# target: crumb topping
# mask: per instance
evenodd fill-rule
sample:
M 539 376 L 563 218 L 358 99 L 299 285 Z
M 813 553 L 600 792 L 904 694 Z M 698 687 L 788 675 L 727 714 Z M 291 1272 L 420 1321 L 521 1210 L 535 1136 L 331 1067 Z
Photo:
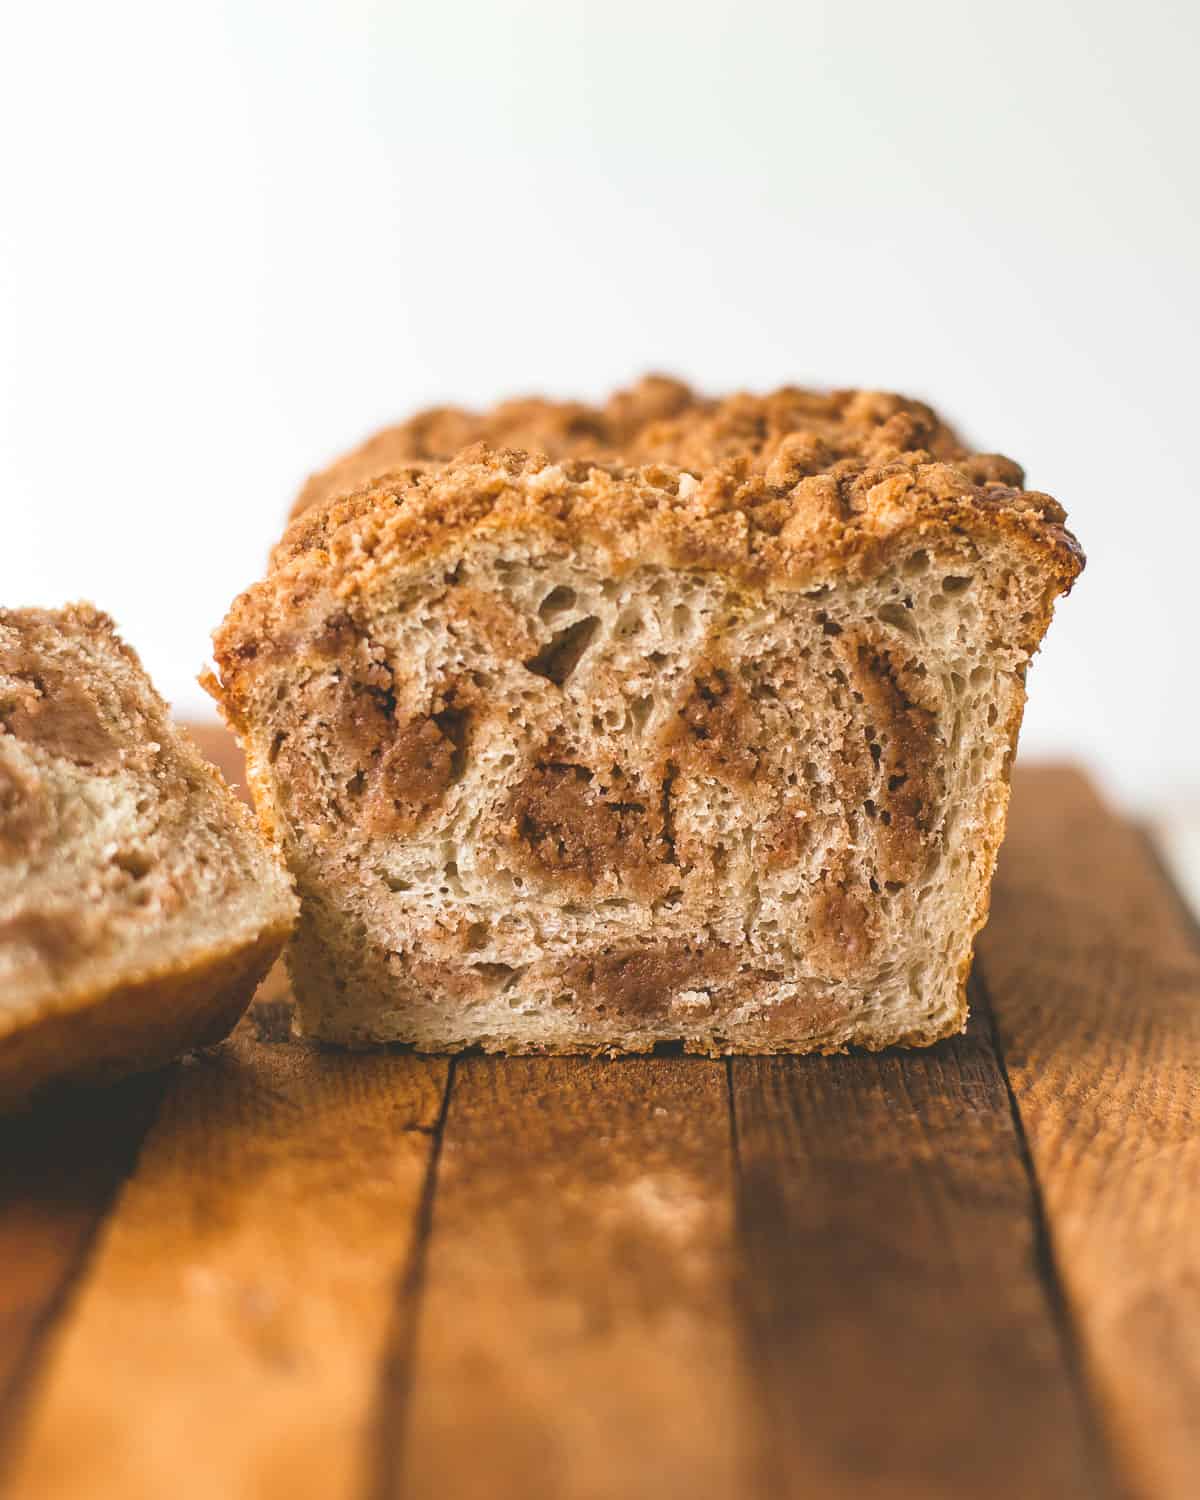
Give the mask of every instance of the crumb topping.
M 533 398 L 505 402 L 484 412 L 437 406 L 381 431 L 307 482 L 293 509 L 294 516 L 338 494 L 345 494 L 404 466 L 439 466 L 475 443 L 542 453 L 553 459 L 585 458 L 634 464 L 668 463 L 684 469 L 706 470 L 735 457 L 745 457 L 780 485 L 823 472 L 844 458 L 886 463 L 899 454 L 918 450 L 968 466 L 972 480 L 1020 486 L 1024 480 L 1019 465 L 997 455 L 971 455 L 950 428 L 926 404 L 890 393 L 861 390 L 812 391 L 788 386 L 762 396 L 740 393 L 720 399 L 704 398 L 674 378 L 651 374 L 597 406 Z

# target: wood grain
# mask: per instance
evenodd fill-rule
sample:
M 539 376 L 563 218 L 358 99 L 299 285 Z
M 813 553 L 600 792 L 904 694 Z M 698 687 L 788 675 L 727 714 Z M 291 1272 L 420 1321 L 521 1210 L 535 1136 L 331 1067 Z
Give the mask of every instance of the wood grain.
M 733 1183 L 726 1078 L 721 1064 L 682 1058 L 606 1061 L 466 1058 L 458 1066 L 444 1133 L 414 1368 L 404 1439 L 384 1492 L 408 1500 L 551 1497 L 560 1500 L 745 1496 L 755 1440 L 754 1410 L 744 1378 L 732 1290 Z
M 1104 1470 L 1037 1261 L 1036 1214 L 1002 1075 L 990 1044 L 986 1019 L 977 1008 L 968 1036 L 925 1052 L 829 1058 L 735 1058 L 731 1065 L 742 1189 L 741 1222 L 745 1307 L 774 1442 L 764 1455 L 761 1491 L 772 1496 L 905 1500 L 1094 1497 L 1108 1493 Z
M 0 1470 L 3 1464 L 43 1342 L 74 1280 L 84 1268 L 93 1238 L 153 1119 L 163 1087 L 160 1076 L 102 1090 L 80 1091 L 43 1101 L 38 1108 L 0 1123 L 0 1354 Z
M 50 1352 L 26 1443 L 14 1469 L 13 1497 L 158 1500 L 162 1497 L 351 1497 L 365 1492 L 374 1458 L 372 1436 L 377 1374 L 397 1285 L 409 1255 L 447 1073 L 446 1063 L 387 1053 L 352 1057 L 279 1040 L 278 1018 L 269 1006 L 263 1016 L 245 1021 L 232 1041 L 178 1069 L 140 1158 L 98 1246 L 93 1266 Z
M 1025 772 L 1018 784 L 981 955 L 1010 1079 L 1043 1192 L 1055 1255 L 1086 1355 L 1086 1365 L 1133 1492 L 1157 1500 L 1192 1500 L 1200 1491 L 1200 960 L 1188 922 L 1138 834 L 1107 811 L 1083 777 L 1067 769 Z

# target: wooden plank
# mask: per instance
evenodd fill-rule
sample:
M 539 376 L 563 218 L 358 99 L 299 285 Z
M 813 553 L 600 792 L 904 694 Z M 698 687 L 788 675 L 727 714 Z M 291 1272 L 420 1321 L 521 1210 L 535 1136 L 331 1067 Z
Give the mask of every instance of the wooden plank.
M 36 1109 L 0 1123 L 0 1363 L 0 1465 L 4 1459 L 41 1349 L 71 1285 L 84 1267 L 95 1234 L 154 1117 L 162 1087 L 161 1076 L 96 1091 L 81 1091 L 45 1102 Z
M 364 1494 L 375 1460 L 374 1423 L 378 1363 L 386 1342 L 396 1286 L 410 1256 L 448 1065 L 392 1052 L 351 1056 L 278 1040 L 287 1021 L 269 1005 L 244 1022 L 233 1040 L 178 1070 L 139 1161 L 101 1238 L 92 1270 L 54 1342 L 13 1482 L 12 1496 L 136 1500 L 220 1496 L 334 1500 Z
M 1133 1492 L 1160 1500 L 1200 1495 L 1200 960 L 1188 922 L 1138 833 L 1106 810 L 1085 780 L 1067 769 L 1020 774 L 981 955 L 1009 1075 L 1043 1193 L 1053 1245 L 1089 1372 Z
M 744 1496 L 755 1442 L 754 1409 L 743 1374 L 732 1289 L 732 1166 L 725 1072 L 721 1064 L 678 1057 L 605 1061 L 470 1058 L 459 1062 L 443 1139 L 411 1391 L 395 1390 L 393 1409 L 407 1418 L 404 1442 L 379 1493 L 410 1499 L 503 1500 L 552 1495 L 558 1500 Z
M 978 1008 L 967 1036 L 925 1052 L 829 1058 L 744 1058 L 731 1063 L 741 1180 L 744 1304 L 774 1443 L 764 1456 L 763 1493 L 774 1496 L 904 1500 L 1095 1497 L 1107 1493 L 1104 1467 L 1037 1262 L 1036 1208 L 985 1015 Z

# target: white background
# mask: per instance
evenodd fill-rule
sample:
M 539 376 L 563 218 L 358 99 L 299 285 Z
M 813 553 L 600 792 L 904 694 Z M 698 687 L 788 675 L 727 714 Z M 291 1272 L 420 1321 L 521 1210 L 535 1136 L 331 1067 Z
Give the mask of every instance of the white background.
M 193 680 L 229 599 L 254 577 L 300 479 L 374 426 L 437 398 L 479 403 L 526 390 L 593 397 L 651 367 L 677 372 L 712 390 L 797 382 L 882 385 L 932 399 L 981 447 L 1009 452 L 1067 506 L 1091 560 L 1033 672 L 1024 753 L 1082 757 L 1126 800 L 1150 808 L 1200 786 L 1194 571 L 1200 536 L 1195 435 L 1200 307 L 1200 7 L 1190 3 L 1029 0 L 803 4 L 533 0 L 503 4 L 241 4 L 43 4 L 6 8 L 0 57 L 0 600 L 17 605 L 91 597 L 114 614 L 164 690 L 184 711 L 207 704 Z

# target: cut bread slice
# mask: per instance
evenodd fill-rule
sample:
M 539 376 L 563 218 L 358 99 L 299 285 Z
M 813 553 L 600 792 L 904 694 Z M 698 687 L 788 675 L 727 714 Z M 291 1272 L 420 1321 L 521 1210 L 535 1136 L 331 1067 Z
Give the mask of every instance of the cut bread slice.
M 700 1053 L 824 1050 L 931 1042 L 964 1026 L 966 977 L 1003 830 L 1027 664 L 1083 559 L 1055 501 L 988 478 L 1008 461 L 970 458 L 954 464 L 882 441 L 878 427 L 829 440 L 785 437 L 757 467 L 745 458 L 697 474 L 664 464 L 636 468 L 481 449 L 305 511 L 276 550 L 269 575 L 239 599 L 216 637 L 214 692 L 245 747 L 253 795 L 298 881 L 303 912 L 289 961 L 303 1029 L 328 1041 L 553 1053 L 641 1051 L 666 1041 Z
M 11 1107 L 57 1082 L 104 1079 L 159 1065 L 195 1046 L 217 1041 L 232 1028 L 295 925 L 296 903 L 289 879 L 246 809 L 168 716 L 168 709 L 107 617 L 84 603 L 60 611 L 0 610 L 0 1106 Z

